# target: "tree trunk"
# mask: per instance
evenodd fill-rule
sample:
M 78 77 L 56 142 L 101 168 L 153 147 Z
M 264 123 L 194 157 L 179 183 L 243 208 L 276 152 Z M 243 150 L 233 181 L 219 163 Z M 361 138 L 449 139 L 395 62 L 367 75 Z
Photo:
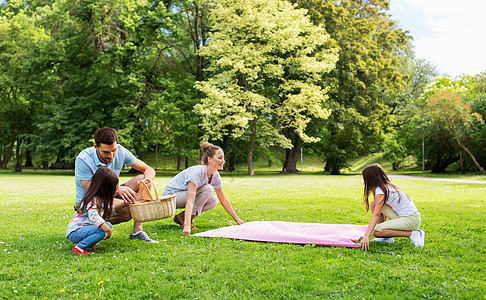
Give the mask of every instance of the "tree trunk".
M 475 164 L 482 174 L 486 174 L 486 172 L 483 167 L 479 164 L 474 156 L 469 150 L 468 148 L 463 145 L 460 141 L 458 137 L 456 137 L 456 139 L 459 145 L 471 158 L 474 162 Z
M 235 170 L 236 166 L 235 159 L 234 155 L 230 155 L 229 157 L 225 157 L 226 161 L 225 165 L 225 169 L 229 171 L 229 172 L 233 172 Z
M 300 147 L 295 147 L 294 145 L 294 147 L 290 149 L 286 149 L 286 158 L 283 169 L 281 173 L 288 173 L 286 174 L 294 173 L 298 173 L 298 171 L 296 167 L 299 155 L 299 153 Z
M 328 158 L 328 160 L 327 159 L 326 164 L 325 169 L 328 170 L 331 175 L 340 175 L 340 170 L 342 166 L 342 161 L 336 158 Z
M 32 152 L 30 150 L 26 150 L 26 161 L 24 165 L 24 167 L 35 167 L 33 166 L 32 157 Z
M 460 170 L 461 174 L 465 174 L 466 173 L 465 162 L 466 164 L 465 159 L 465 158 L 462 153 L 462 150 L 459 146 L 458 150 L 460 159 Z
M 286 174 L 298 173 L 297 167 L 296 167 L 302 145 L 302 141 L 300 137 L 298 136 L 293 136 L 288 129 L 284 129 L 283 131 L 284 135 L 292 141 L 293 147 L 290 149 L 286 149 L 286 157 L 284 165 L 282 170 L 281 173 Z
M 7 167 L 7 165 L 12 155 L 14 146 L 15 145 L 16 137 L 15 135 L 12 139 L 6 154 L 5 153 L 4 159 L 1 163 L 1 168 L 6 169 Z
M 204 81 L 205 58 L 199 54 L 199 50 L 201 46 L 205 46 L 206 42 L 206 33 L 207 33 L 205 21 L 204 20 L 205 8 L 195 4 L 193 7 L 194 19 L 192 24 L 190 24 L 190 32 L 192 39 L 195 51 L 196 65 L 196 72 L 195 76 L 197 81 Z
M 18 137 L 20 138 L 17 138 L 16 153 L 16 159 L 15 172 L 22 172 L 22 155 L 21 150 L 22 138 Z
M 250 130 L 251 128 L 250 142 L 248 156 L 248 175 L 253 176 L 254 176 L 253 163 L 253 154 L 255 146 L 256 134 L 256 122 L 253 118 L 251 121 L 250 119 Z
M 460 157 L 451 157 L 450 158 L 444 149 L 443 148 L 441 152 L 437 154 L 437 156 L 434 160 L 429 162 L 430 164 L 430 168 L 433 173 L 441 173 L 445 172 L 445 170 L 450 164 L 458 161 Z
M 189 167 L 189 163 L 188 158 L 189 157 L 185 156 L 185 168 L 187 169 Z
M 235 171 L 236 165 L 235 154 L 233 150 L 233 148 L 231 144 L 233 142 L 231 138 L 230 138 L 232 134 L 232 126 L 228 126 L 227 128 L 228 132 L 223 138 L 222 149 L 224 150 L 226 162 L 225 163 L 225 169 L 231 172 Z
M 181 161 L 181 157 L 179 154 L 177 157 L 177 170 L 180 171 L 182 166 L 181 162 L 182 160 Z

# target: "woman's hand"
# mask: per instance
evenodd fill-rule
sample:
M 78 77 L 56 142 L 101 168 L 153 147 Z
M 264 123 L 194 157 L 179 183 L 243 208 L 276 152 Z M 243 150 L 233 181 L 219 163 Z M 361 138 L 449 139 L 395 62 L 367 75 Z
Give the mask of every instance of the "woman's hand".
M 224 194 L 223 189 L 221 188 L 217 189 L 215 189 L 216 193 L 217 196 L 219 201 L 223 207 L 233 218 L 238 225 L 240 225 L 244 223 L 237 215 L 233 208 L 232 207 L 229 201 Z
M 369 236 L 364 236 L 360 244 L 361 249 L 365 251 L 369 250 L 369 238 L 370 240 Z

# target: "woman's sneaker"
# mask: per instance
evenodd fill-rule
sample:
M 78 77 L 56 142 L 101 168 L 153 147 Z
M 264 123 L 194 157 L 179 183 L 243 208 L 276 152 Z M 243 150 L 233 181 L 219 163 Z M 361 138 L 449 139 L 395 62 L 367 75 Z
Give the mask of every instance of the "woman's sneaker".
M 420 247 L 424 246 L 425 232 L 422 230 L 414 230 L 416 231 L 412 231 L 412 233 L 410 237 L 411 243 L 413 243 L 415 247 Z

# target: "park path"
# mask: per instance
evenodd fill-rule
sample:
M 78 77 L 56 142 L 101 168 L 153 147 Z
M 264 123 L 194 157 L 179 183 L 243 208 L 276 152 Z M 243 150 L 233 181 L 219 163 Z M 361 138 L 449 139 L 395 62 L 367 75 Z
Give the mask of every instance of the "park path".
M 387 175 L 391 178 L 395 178 L 414 179 L 422 180 L 439 181 L 459 182 L 462 183 L 473 183 L 486 184 L 486 180 L 481 180 L 461 179 L 440 178 L 423 177 L 417 176 L 403 175 L 399 175 L 389 174 L 391 175 Z

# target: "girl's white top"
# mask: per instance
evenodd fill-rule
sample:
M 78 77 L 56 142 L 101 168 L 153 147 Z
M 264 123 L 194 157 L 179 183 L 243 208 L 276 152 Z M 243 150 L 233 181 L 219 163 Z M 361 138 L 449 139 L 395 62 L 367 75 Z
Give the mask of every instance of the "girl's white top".
M 418 211 L 412 200 L 408 198 L 406 194 L 402 191 L 400 189 L 396 190 L 387 186 L 388 194 L 388 200 L 384 203 L 388 205 L 400 216 L 410 216 Z M 375 187 L 375 197 L 380 194 L 384 194 L 383 190 L 379 187 Z

